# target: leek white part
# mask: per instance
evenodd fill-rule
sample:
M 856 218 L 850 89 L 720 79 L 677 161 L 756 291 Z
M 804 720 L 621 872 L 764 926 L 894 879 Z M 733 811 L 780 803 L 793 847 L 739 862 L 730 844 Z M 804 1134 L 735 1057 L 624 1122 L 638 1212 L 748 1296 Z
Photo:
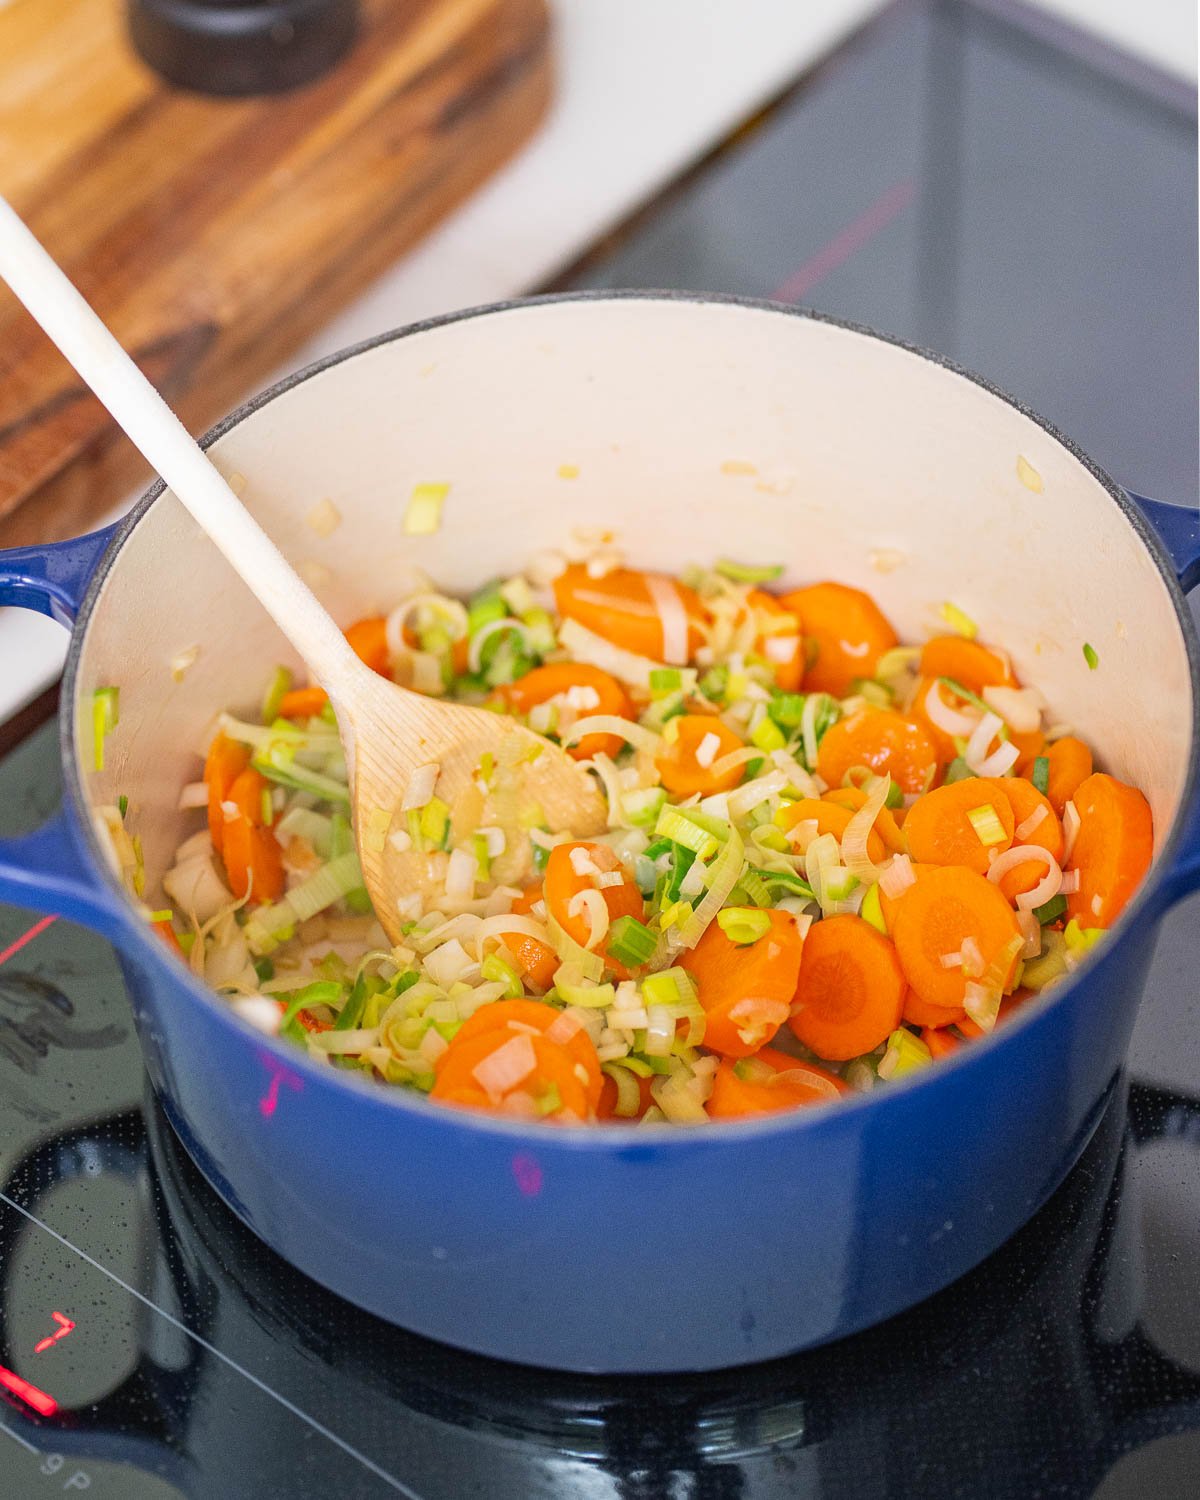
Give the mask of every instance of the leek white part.
M 687 613 L 674 580 L 649 572 L 645 577 L 649 593 L 662 627 L 662 659 L 666 664 L 679 666 L 686 665 L 688 658 L 688 620 Z
M 478 863 L 474 855 L 461 848 L 451 851 L 445 885 L 447 897 L 457 900 L 468 899 L 473 895 L 478 869 Z
M 764 753 L 756 747 L 746 746 L 730 752 L 718 760 L 714 760 L 709 768 L 716 779 L 722 777 L 752 761 L 762 759 Z M 701 803 L 703 809 L 706 804 Z
M 609 925 L 609 913 L 607 905 L 601 892 L 595 889 L 585 889 L 574 894 L 568 903 L 567 912 L 570 917 L 585 916 L 589 924 L 589 936 L 585 946 L 590 951 L 594 951 L 603 940 L 607 933 Z
M 574 874 L 582 878 L 600 875 L 600 870 L 591 857 L 590 852 L 584 847 L 577 847 L 570 850 L 568 857 Z
M 401 853 L 409 851 L 412 846 L 412 838 L 405 830 L 395 830 L 389 835 L 388 842 L 396 852 Z
M 936 678 L 930 685 L 925 695 L 924 710 L 930 721 L 947 734 L 957 737 L 967 737 L 973 733 L 980 721 L 979 715 L 974 713 L 969 714 L 955 709 L 945 702 L 941 695 L 939 682 Z
M 1014 836 L 1018 841 L 1027 839 L 1041 824 L 1048 815 L 1049 809 L 1043 804 L 1035 808 L 1034 812 L 1032 813 L 1016 827 Z
M 788 663 L 799 646 L 799 637 L 794 635 L 782 636 L 777 635 L 765 637 L 763 645 L 763 654 L 770 661 L 777 663 Z
M 1024 960 L 1040 956 L 1042 949 L 1042 932 L 1041 925 L 1032 910 L 1018 909 L 1016 914 L 1018 923 L 1024 942 L 1019 956 Z
M 1065 803 L 1063 820 L 1064 840 L 1063 865 L 1070 859 L 1081 825 L 1081 818 L 1073 801 L 1069 800 Z
M 890 787 L 890 779 L 883 776 L 877 778 L 862 807 L 856 811 L 847 824 L 841 839 L 841 857 L 847 868 L 862 881 L 871 884 L 880 878 L 881 870 L 870 858 L 867 851 L 869 837 L 878 816 L 885 805 Z
M 1011 741 L 1000 741 L 996 749 L 989 754 L 988 747 L 1003 727 L 1002 719 L 996 714 L 990 711 L 981 718 L 969 737 L 964 756 L 967 767 L 982 777 L 995 777 L 1003 775 L 1019 758 L 1019 747 Z
M 702 799 L 699 805 L 701 811 L 724 822 L 730 819 L 727 793 L 722 792 L 713 794 Z
M 585 1029 L 584 1023 L 580 1018 L 580 1012 L 573 1008 L 559 1013 L 545 1033 L 548 1040 L 557 1045 L 564 1046 Z
M 710 769 L 720 747 L 720 738 L 716 733 L 706 732 L 701 739 L 694 753 L 694 758 L 697 764 L 703 769 Z
M 960 950 L 960 956 L 964 973 L 969 978 L 981 978 L 984 973 L 986 966 L 978 941 L 973 936 L 969 935 L 963 940 Z
M 434 982 L 445 988 L 459 980 L 474 963 L 457 938 L 452 938 L 424 956 L 424 970 Z
M 418 810 L 426 806 L 432 799 L 440 769 L 440 763 L 426 763 L 415 770 L 410 778 L 400 805 L 400 811 Z
M 201 648 L 197 645 L 192 645 L 173 655 L 169 664 L 171 675 L 175 682 L 181 682 L 190 668 L 194 665 L 199 656 Z
M 1040 862 L 1046 865 L 1046 873 L 1032 890 L 1018 894 L 1016 898 L 1017 908 L 1031 911 L 1044 904 L 1060 892 L 1063 880 L 1063 872 L 1058 862 L 1050 851 L 1039 845 L 1022 845 L 1013 847 L 996 857 L 988 870 L 987 877 L 989 881 L 998 884 L 1006 873 L 1025 864 Z
M 559 629 L 560 646 L 574 659 L 598 667 L 623 682 L 649 691 L 651 672 L 660 669 L 661 663 L 625 650 L 600 637 L 573 620 L 567 618 Z
M 987 1034 L 995 1028 L 1002 994 L 998 988 L 971 981 L 966 984 L 963 1007 L 969 1017 Z
M 941 966 L 947 970 L 955 968 L 963 967 L 963 956 L 961 952 L 953 952 L 940 955 L 939 960 Z
M 163 888 L 175 907 L 202 925 L 207 922 L 229 903 L 230 895 L 215 867 L 213 856 L 209 852 L 176 864 L 163 878 Z
M 493 1100 L 503 1097 L 533 1073 L 537 1065 L 533 1043 L 527 1035 L 517 1034 L 497 1048 L 472 1069 L 473 1077 Z
M 891 899 L 896 899 L 915 883 L 916 878 L 910 857 L 906 854 L 895 854 L 888 864 L 884 866 L 879 877 L 879 885 L 882 893 Z
M 529 634 L 526 626 L 521 621 L 508 617 L 484 625 L 471 639 L 468 655 L 468 663 L 471 671 L 477 673 L 481 670 L 483 649 L 492 636 L 502 633 L 512 632 L 520 636 L 527 650 L 529 645 Z
M 204 782 L 187 783 L 181 790 L 177 805 L 179 810 L 192 810 L 206 807 L 208 803 L 208 788 Z
M 744 843 L 737 829 L 731 826 L 725 843 L 707 871 L 708 891 L 677 931 L 675 940 L 681 948 L 694 946 L 723 905 L 740 877 L 744 863 Z
M 1080 871 L 1076 868 L 1063 873 L 1058 893 L 1065 896 L 1078 892 L 1080 884 Z
M 278 1034 L 282 1019 L 282 1012 L 278 1004 L 264 995 L 255 994 L 231 998 L 229 1003 L 234 1012 L 258 1030 L 268 1035 Z
M 596 733 L 608 734 L 621 738 L 638 749 L 646 750 L 652 753 L 658 751 L 661 736 L 643 726 L 615 715 L 590 715 L 578 720 L 563 738 L 563 744 L 575 744 L 587 736 Z
M 765 775 L 743 785 L 728 794 L 728 804 L 731 816 L 736 819 L 741 819 L 756 807 L 783 791 L 788 784 L 787 774 L 780 770 L 772 770 Z
M 675 1019 L 664 1005 L 651 1005 L 646 1008 L 646 1040 L 644 1050 L 647 1056 L 668 1056 L 675 1036 Z
M 459 640 L 468 633 L 468 614 L 461 602 L 434 591 L 426 591 L 412 595 L 403 601 L 386 617 L 385 635 L 390 655 L 397 660 L 404 659 L 412 653 L 404 637 L 404 632 L 410 618 L 415 612 L 423 610 L 442 619 L 452 640 Z
M 1030 688 L 1019 689 L 1005 686 L 984 686 L 981 695 L 984 701 L 1007 722 L 1012 729 L 1019 733 L 1028 733 L 1039 729 L 1044 701 L 1036 689 Z

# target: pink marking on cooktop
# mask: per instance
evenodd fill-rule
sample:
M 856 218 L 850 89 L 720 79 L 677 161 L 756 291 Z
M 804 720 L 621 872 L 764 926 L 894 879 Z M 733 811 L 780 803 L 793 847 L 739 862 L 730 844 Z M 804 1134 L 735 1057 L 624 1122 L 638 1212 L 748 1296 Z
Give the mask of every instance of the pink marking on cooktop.
M 772 300 L 790 303 L 800 302 L 823 279 L 845 263 L 899 216 L 915 197 L 916 186 L 912 178 L 895 183 L 858 217 L 840 231 L 823 247 L 796 269 L 771 295 Z
M 42 918 L 0 953 L 0 966 L 6 962 L 57 920 L 57 916 L 52 914 Z
M 543 1184 L 543 1172 L 536 1160 L 528 1154 L 519 1153 L 512 1158 L 512 1171 L 520 1192 L 525 1196 L 530 1197 L 540 1194 Z

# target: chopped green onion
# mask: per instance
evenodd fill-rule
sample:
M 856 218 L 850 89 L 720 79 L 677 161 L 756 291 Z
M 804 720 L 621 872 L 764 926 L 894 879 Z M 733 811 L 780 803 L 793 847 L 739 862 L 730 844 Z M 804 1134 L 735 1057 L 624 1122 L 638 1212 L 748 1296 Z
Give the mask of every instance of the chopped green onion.
M 633 1118 L 639 1113 L 641 1106 L 641 1089 L 638 1082 L 640 1068 L 634 1066 L 636 1059 L 625 1058 L 604 1063 L 601 1070 L 612 1079 L 617 1091 L 617 1097 L 613 1112 L 615 1116 L 622 1118 Z M 649 1076 L 651 1070 L 647 1067 L 645 1076 Z
M 719 559 L 714 565 L 714 571 L 724 577 L 734 582 L 754 584 L 774 581 L 782 575 L 784 569 L 782 564 L 757 566 L 740 564 L 727 559 Z
M 547 866 L 550 850 L 530 838 L 532 868 L 536 874 L 543 874 Z
M 474 834 L 472 840 L 472 848 L 476 861 L 478 881 L 487 881 L 490 877 L 490 859 L 487 838 L 481 834 Z
M 893 695 L 891 690 L 884 684 L 873 679 L 856 679 L 852 688 L 871 705 L 880 708 L 890 708 L 893 702 Z
M 967 764 L 964 758 L 960 755 L 951 760 L 944 778 L 944 784 L 952 784 L 961 780 L 973 778 L 976 774 Z
M 628 967 L 640 967 L 649 961 L 657 946 L 657 938 L 649 928 L 632 916 L 626 915 L 619 918 L 609 926 L 607 952 L 609 958 Z
M 867 890 L 860 908 L 859 915 L 884 936 L 888 936 L 888 929 L 883 916 L 878 883 L 873 883 Z
M 486 626 L 506 618 L 509 613 L 508 606 L 500 591 L 499 585 L 493 582 L 472 596 L 468 606 L 468 634 L 473 635 Z
M 636 827 L 648 827 L 653 825 L 666 801 L 666 791 L 660 787 L 640 789 L 624 793 L 621 797 L 621 805 L 629 823 Z
M 784 729 L 794 729 L 800 726 L 805 702 L 805 695 L 797 693 L 775 693 L 767 707 L 768 716 Z
M 727 692 L 729 681 L 729 669 L 722 664 L 709 669 L 699 680 L 698 685 L 700 692 L 711 700 L 724 700 Z
M 1044 926 L 1059 919 L 1067 911 L 1067 899 L 1060 894 L 1053 897 L 1041 906 L 1034 909 L 1034 915 L 1040 924 Z
M 643 998 L 647 1005 L 685 1006 L 694 1007 L 697 1000 L 695 985 L 689 973 L 680 967 L 672 967 L 649 975 L 640 982 Z
M 978 633 L 978 627 L 975 621 L 957 606 L 947 600 L 941 606 L 939 612 L 941 618 L 947 622 L 956 633 L 968 639 L 974 639 Z
M 1095 670 L 1099 664 L 1099 658 L 1098 654 L 1092 645 L 1085 642 L 1082 648 L 1084 658 L 1090 670 Z
M 261 716 L 264 724 L 269 724 L 277 717 L 281 703 L 285 695 L 291 690 L 293 682 L 293 674 L 287 667 L 277 666 L 265 690 L 261 708 Z
M 1067 948 L 1075 957 L 1081 957 L 1093 948 L 1105 934 L 1105 928 L 1081 928 L 1077 918 L 1071 918 L 1065 928 L 1064 937 Z
M 270 827 L 273 821 L 275 809 L 270 788 L 265 786 L 261 790 L 260 805 L 261 822 L 264 826 Z
M 446 483 L 418 483 L 412 488 L 403 523 L 404 533 L 411 535 L 431 535 L 440 528 L 442 507 L 451 486 Z
M 951 693 L 985 713 L 995 712 L 982 698 L 956 680 L 948 677 L 939 677 L 937 680 L 940 685 L 948 689 Z
M 493 952 L 485 957 L 481 965 L 481 976 L 485 981 L 503 983 L 506 987 L 505 998 L 520 998 L 523 994 L 523 985 L 521 979 L 514 966 L 510 963 L 498 952 Z
M 716 918 L 718 925 L 731 941 L 740 946 L 749 945 L 759 940 L 769 931 L 771 923 L 769 913 L 758 908 L 728 907 L 719 911 Z
M 542 1092 L 535 1096 L 535 1105 L 536 1113 L 540 1116 L 552 1114 L 562 1106 L 561 1096 L 557 1083 L 551 1082 Z
M 741 873 L 738 879 L 738 885 L 736 889 L 744 893 L 746 899 L 759 908 L 765 908 L 772 905 L 772 894 L 768 880 L 764 878 L 764 873 L 748 865 Z M 734 905 L 743 904 L 735 901 Z
M 799 875 L 788 871 L 756 869 L 752 872 L 758 876 L 772 893 L 780 892 L 807 900 L 815 899 L 811 885 Z M 745 872 L 740 878 L 743 885 L 745 884 Z
M 1034 760 L 1030 779 L 1035 789 L 1044 795 L 1048 794 L 1049 774 L 1049 761 L 1047 756 L 1038 756 Z
M 153 924 L 172 921 L 174 913 L 170 907 L 162 910 L 151 912 L 148 920 Z
M 879 1061 L 877 1071 L 880 1078 L 893 1079 L 932 1064 L 932 1055 L 928 1047 L 915 1035 L 904 1027 L 900 1027 L 890 1035 L 883 1057 Z
M 450 808 L 442 799 L 435 796 L 420 810 L 419 821 L 419 830 L 426 848 L 443 849 L 448 848 L 451 829 L 450 816 Z
M 750 735 L 750 740 L 757 748 L 767 751 L 771 751 L 784 748 L 786 744 L 786 739 L 781 729 L 769 714 L 763 717 Z
M 115 687 L 103 687 L 95 690 L 93 697 L 94 769 L 98 772 L 103 771 L 105 767 L 104 740 L 119 723 L 119 689 Z
M 988 803 L 968 810 L 967 816 L 982 844 L 987 847 L 1005 843 L 1008 839 L 1008 835 L 992 804 Z
M 656 697 L 680 690 L 682 686 L 682 675 L 679 668 L 652 668 L 649 674 L 649 685 L 652 696 Z
M 129 804 L 127 795 L 121 794 L 117 800 L 118 811 L 123 822 L 127 814 Z
M 606 1008 L 614 1003 L 616 997 L 615 986 L 611 983 L 593 983 L 583 982 L 577 983 L 559 978 L 562 971 L 561 967 L 555 977 L 555 992 L 568 1004 L 590 1009 Z
M 1042 934 L 1043 951 L 1040 957 L 1026 960 L 1021 978 L 1023 986 L 1034 991 L 1040 991 L 1061 978 L 1067 971 L 1066 958 L 1067 948 L 1064 934 L 1054 929 L 1045 929 Z
M 253 965 L 257 979 L 260 983 L 264 983 L 274 977 L 275 967 L 272 959 L 268 957 L 263 957 L 256 960 Z

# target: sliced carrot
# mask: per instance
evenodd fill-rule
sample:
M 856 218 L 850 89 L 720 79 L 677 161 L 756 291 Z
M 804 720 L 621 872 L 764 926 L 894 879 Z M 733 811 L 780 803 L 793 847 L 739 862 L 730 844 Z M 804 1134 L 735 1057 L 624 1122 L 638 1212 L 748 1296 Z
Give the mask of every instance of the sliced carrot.
M 902 809 L 892 810 L 884 806 L 875 819 L 874 829 L 887 849 L 896 853 L 906 852 L 906 847 L 896 813 L 904 814 Z M 868 794 L 862 787 L 834 787 L 824 793 L 821 800 L 830 802 L 857 811 L 865 805 Z
M 803 798 L 783 805 L 777 816 L 777 823 L 785 832 L 803 821 L 816 821 L 818 834 L 832 834 L 840 842 L 854 814 L 853 809 L 838 802 L 823 799 Z M 874 863 L 882 863 L 886 857 L 885 845 L 879 834 L 873 828 L 867 838 L 867 855 Z
M 228 799 L 229 788 L 250 763 L 250 748 L 220 732 L 212 741 L 206 759 L 203 778 L 208 788 L 208 825 L 213 848 L 219 855 L 222 851 L 226 822 L 222 804 Z
M 990 851 L 1003 852 L 1012 844 L 1015 822 L 1012 804 L 987 781 L 972 777 L 934 789 L 922 796 L 912 805 L 905 820 L 904 833 L 911 858 L 924 864 L 966 867 L 982 875 L 990 868 Z M 1003 839 L 991 845 L 984 844 L 969 817 L 970 812 L 989 807 L 995 812 L 1003 832 Z
M 155 931 L 168 947 L 182 957 L 183 949 L 178 937 L 174 930 L 171 918 L 165 917 L 151 923 Z
M 523 979 L 537 989 L 544 991 L 550 988 L 560 961 L 553 948 L 533 936 L 515 933 L 504 933 L 501 939 L 516 961 L 518 969 Z M 539 883 L 529 887 L 513 901 L 512 910 L 515 914 L 528 915 L 535 904 L 543 899 L 543 886 Z
M 263 794 L 271 791 L 271 782 L 252 766 L 247 766 L 238 775 L 228 789 L 225 801 L 235 804 L 242 816 L 257 827 L 271 827 L 277 819 L 273 807 L 269 806 Z
M 920 1038 L 934 1059 L 938 1060 L 950 1055 L 959 1049 L 963 1044 L 962 1040 L 945 1028 L 927 1027 L 922 1028 Z
M 801 1061 L 777 1049 L 764 1047 L 755 1054 L 755 1063 L 765 1064 L 775 1076 L 759 1079 L 745 1079 L 738 1076 L 735 1062 L 727 1058 L 721 1062 L 714 1076 L 713 1090 L 706 1110 L 711 1118 L 733 1118 L 757 1115 L 830 1102 L 830 1087 L 838 1094 L 848 1093 L 848 1087 L 837 1075 L 812 1063 Z
M 668 735 L 654 761 L 664 786 L 673 796 L 685 797 L 698 792 L 705 795 L 732 789 L 742 781 L 745 769 L 742 765 L 715 775 L 712 767 L 725 756 L 744 747 L 742 740 L 716 716 L 704 714 L 685 714 L 668 721 Z M 716 747 L 711 744 L 710 736 L 716 737 Z M 706 763 L 697 758 L 698 751 Z
M 850 1060 L 874 1049 L 900 1024 L 906 983 L 893 944 L 862 919 L 852 915 L 838 915 L 816 922 L 807 933 L 789 1026 L 798 1039 L 819 1056 L 836 1061 Z
M 903 1020 L 909 1024 L 931 1030 L 941 1030 L 960 1023 L 966 1019 L 966 1012 L 960 1007 L 946 1007 L 928 1003 L 910 987 L 906 992 L 903 1010 Z
M 562 662 L 540 666 L 500 689 L 500 695 L 519 715 L 526 716 L 532 708 L 576 689 L 594 694 L 596 701 L 591 706 L 572 710 L 578 718 L 602 714 L 632 719 L 635 714 L 630 700 L 620 682 L 600 669 L 584 663 Z M 568 754 L 579 760 L 591 759 L 600 752 L 615 758 L 625 743 L 615 735 L 591 734 L 569 747 Z
M 1021 777 L 987 779 L 987 783 L 1000 796 L 1006 798 L 1012 809 L 1014 820 L 1014 845 L 1029 845 L 1044 848 L 1057 860 L 1061 860 L 1064 844 L 1062 825 L 1049 801 L 1030 782 Z M 1032 890 L 1045 875 L 1047 866 L 1040 859 L 1015 867 L 1002 876 L 999 882 L 1000 889 L 1010 902 L 1015 902 L 1017 895 Z M 1015 831 L 1035 816 L 1040 820 L 1023 838 Z
M 893 934 L 903 974 L 917 997 L 928 1005 L 949 1009 L 962 1007 L 968 978 L 980 979 L 997 965 L 1008 948 L 1013 948 L 1003 980 L 1005 988 L 1016 965 L 1021 936 L 1016 916 L 997 886 L 972 869 L 949 866 L 927 871 L 904 895 L 896 910 Z M 978 946 L 983 972 L 969 976 L 964 965 L 945 967 L 943 957 L 958 957 L 968 938 Z
M 328 696 L 323 688 L 311 686 L 291 690 L 284 694 L 279 703 L 278 714 L 285 718 L 298 720 L 310 718 L 320 714 L 328 701 Z
M 1079 889 L 1067 897 L 1069 914 L 1084 928 L 1107 928 L 1117 920 L 1148 869 L 1153 853 L 1153 821 L 1150 807 L 1142 792 L 1104 773 L 1093 773 L 1077 786 L 1072 799 L 1081 820 L 1069 863 L 1079 871 Z
M 572 564 L 554 580 L 553 588 L 559 613 L 628 651 L 660 661 L 664 652 L 663 623 L 648 580 L 655 576 L 660 586 L 674 590 L 688 618 L 687 647 L 689 658 L 703 644 L 705 613 L 700 598 L 691 588 L 666 575 L 654 575 L 627 569 L 616 569 L 598 578 L 590 577 L 585 565 Z
M 837 722 L 826 731 L 819 745 L 817 771 L 830 786 L 840 786 L 847 772 L 856 766 L 866 766 L 879 774 L 888 774 L 905 793 L 918 793 L 929 785 L 939 763 L 936 748 L 926 729 L 918 722 L 893 710 L 867 707 Z
M 1049 763 L 1047 795 L 1056 812 L 1062 817 L 1066 802 L 1073 799 L 1081 783 L 1093 774 L 1093 761 L 1090 749 L 1080 740 L 1072 736 L 1065 736 L 1051 744 L 1045 753 Z
M 890 896 L 886 894 L 881 883 L 879 887 L 879 895 L 881 914 L 890 936 L 894 931 L 896 912 L 908 891 L 912 889 L 911 885 L 897 896 Z M 921 879 L 926 871 L 938 867 L 934 865 L 924 865 L 910 861 L 911 867 L 915 881 Z
M 240 900 L 251 890 L 254 903 L 275 902 L 282 894 L 286 883 L 280 846 L 274 834 L 269 828 L 257 827 L 247 818 L 240 816 L 225 824 L 222 855 L 231 889 Z
M 696 981 L 700 1003 L 706 1014 L 704 1047 L 731 1057 L 747 1057 L 769 1041 L 787 1017 L 800 970 L 803 944 L 793 915 L 775 909 L 768 913 L 770 925 L 762 937 L 749 944 L 737 945 L 714 920 L 695 946 L 683 955 L 679 963 Z
M 450 1058 L 456 1046 L 475 1036 L 498 1030 L 514 1034 L 532 1028 L 542 1032 L 548 1031 L 563 1013 L 556 1008 L 541 1001 L 529 999 L 508 999 L 491 1002 L 482 1006 L 462 1024 L 448 1049 L 435 1063 L 435 1072 L 440 1072 L 445 1059 Z M 582 1077 L 590 1108 L 595 1108 L 601 1093 L 602 1075 L 595 1047 L 587 1031 L 581 1028 L 565 1041 L 556 1043 L 567 1051 L 586 1076 L 586 1083 Z
M 942 635 L 927 641 L 921 651 L 920 673 L 927 678 L 948 677 L 979 695 L 985 686 L 1017 686 L 1017 680 L 1013 674 L 1007 656 L 976 641 L 953 635 Z
M 585 947 L 592 928 L 584 912 L 569 913 L 570 902 L 578 893 L 597 888 L 594 875 L 577 873 L 571 859 L 572 851 L 581 850 L 598 870 L 605 874 L 619 872 L 623 877 L 620 884 L 599 888 L 609 913 L 610 924 L 625 914 L 641 920 L 645 912 L 644 902 L 640 892 L 618 857 L 608 845 L 582 841 L 557 845 L 549 854 L 544 878 L 544 897 L 548 912 L 574 941 Z M 625 967 L 608 957 L 604 946 L 606 965 L 622 977 L 628 976 Z
M 344 633 L 347 640 L 358 657 L 375 672 L 385 676 L 389 675 L 390 657 L 386 633 L 386 619 L 382 617 L 368 617 L 357 621 L 348 626 Z
M 859 590 L 833 582 L 822 582 L 787 594 L 779 600 L 784 609 L 798 615 L 810 662 L 804 676 L 804 688 L 844 697 L 851 691 L 854 680 L 873 676 L 879 657 L 898 643 L 895 631 L 870 596 Z
M 453 1106 L 503 1113 L 534 1113 L 539 1099 L 544 1100 L 551 1089 L 557 1090 L 558 1103 L 541 1118 L 549 1121 L 565 1118 L 586 1121 L 591 1113 L 585 1088 L 575 1070 L 576 1062 L 566 1048 L 550 1042 L 545 1035 L 516 1032 L 503 1026 L 472 1035 L 462 1042 L 457 1035 L 440 1059 L 430 1096 Z M 533 1054 L 534 1068 L 500 1099 L 489 1095 L 474 1071 L 494 1053 L 521 1036 L 526 1036 Z
M 784 692 L 798 692 L 803 679 L 805 662 L 803 640 L 800 634 L 800 622 L 798 616 L 784 607 L 776 597 L 762 590 L 751 590 L 747 597 L 747 603 L 759 613 L 760 623 L 771 627 L 761 631 L 756 642 L 756 651 L 771 663 L 777 687 Z

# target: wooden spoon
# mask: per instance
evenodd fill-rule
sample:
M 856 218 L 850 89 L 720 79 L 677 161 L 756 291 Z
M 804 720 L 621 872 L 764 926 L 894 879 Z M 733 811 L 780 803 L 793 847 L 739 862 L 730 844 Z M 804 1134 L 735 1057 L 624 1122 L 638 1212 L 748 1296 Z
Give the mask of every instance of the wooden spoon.
M 400 902 L 418 892 L 428 901 L 437 888 L 427 855 L 396 849 L 388 834 L 406 826 L 402 806 L 414 775 L 426 784 L 436 767 L 435 793 L 457 814 L 458 833 L 477 825 L 487 806 L 477 786 L 481 760 L 490 753 L 508 810 L 523 808 L 532 821 L 585 838 L 606 826 L 605 802 L 591 777 L 558 747 L 506 717 L 463 705 L 449 704 L 408 691 L 373 672 L 359 660 L 332 619 L 101 320 L 13 210 L 0 197 L 0 275 L 255 594 L 331 698 L 349 770 L 354 819 L 364 880 L 381 924 L 394 942 L 400 938 Z M 507 850 L 496 871 L 507 881 L 524 879 L 530 863 L 527 838 Z

